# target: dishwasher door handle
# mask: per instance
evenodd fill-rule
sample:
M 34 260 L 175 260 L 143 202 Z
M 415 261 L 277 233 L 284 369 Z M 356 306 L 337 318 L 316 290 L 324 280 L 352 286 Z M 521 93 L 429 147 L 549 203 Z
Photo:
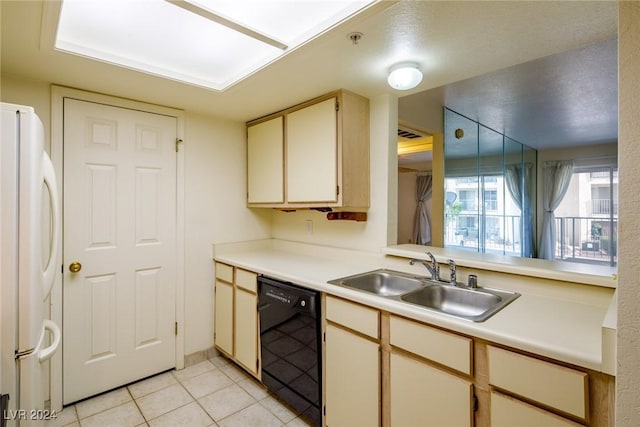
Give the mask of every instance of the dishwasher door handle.
M 272 305 L 271 303 L 263 303 L 258 305 L 258 311 L 263 311 Z

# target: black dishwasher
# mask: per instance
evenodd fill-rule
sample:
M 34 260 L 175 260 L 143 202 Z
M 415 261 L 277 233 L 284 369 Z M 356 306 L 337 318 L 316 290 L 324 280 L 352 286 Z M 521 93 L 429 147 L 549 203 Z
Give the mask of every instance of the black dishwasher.
M 278 396 L 317 425 L 322 425 L 321 405 L 322 387 L 321 338 L 320 333 L 321 309 L 319 292 L 303 288 L 290 283 L 263 276 L 258 276 L 258 297 L 262 367 L 262 380 L 271 392 Z

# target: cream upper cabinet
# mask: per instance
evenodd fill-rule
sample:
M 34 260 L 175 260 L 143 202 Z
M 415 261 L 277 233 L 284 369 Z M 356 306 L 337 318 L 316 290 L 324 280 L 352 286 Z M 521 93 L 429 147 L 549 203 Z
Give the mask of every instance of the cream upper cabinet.
M 346 208 L 368 209 L 369 204 L 369 100 L 347 91 L 340 90 L 248 123 L 247 168 L 248 178 L 247 203 L 248 207 L 267 207 L 289 209 L 341 207 Z
M 284 203 L 284 116 L 278 116 L 269 120 L 247 127 L 247 162 L 248 172 L 247 191 L 248 203 Z
M 337 168 L 338 164 L 337 154 L 337 98 L 329 99 L 291 113 L 287 117 L 287 198 L 290 203 L 319 202 L 324 202 L 336 203 L 338 198 Z

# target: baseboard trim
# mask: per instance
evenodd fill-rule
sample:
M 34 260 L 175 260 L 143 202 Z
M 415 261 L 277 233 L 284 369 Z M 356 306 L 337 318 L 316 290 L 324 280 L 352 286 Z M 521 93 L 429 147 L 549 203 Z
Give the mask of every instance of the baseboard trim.
M 220 353 L 212 346 L 210 348 L 192 353 L 188 355 L 185 355 L 184 364 L 185 368 L 196 364 L 220 355 Z

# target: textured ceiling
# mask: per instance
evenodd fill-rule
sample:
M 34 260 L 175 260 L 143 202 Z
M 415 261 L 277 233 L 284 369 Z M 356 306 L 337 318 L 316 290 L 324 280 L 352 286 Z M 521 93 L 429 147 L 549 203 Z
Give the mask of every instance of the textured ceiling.
M 413 104 L 437 100 L 452 110 L 531 147 L 542 149 L 617 142 L 618 118 L 617 97 L 618 93 L 617 68 L 617 39 L 611 39 L 592 44 L 588 46 L 549 56 L 451 84 L 402 99 L 400 103 L 409 102 Z
M 609 1 L 591 2 L 557 1 L 466 2 L 448 1 L 382 1 L 364 13 L 344 23 L 261 70 L 224 92 L 215 92 L 51 50 L 51 20 L 42 1 L 2 1 L 1 51 L 0 63 L 3 76 L 16 76 L 105 93 L 188 110 L 218 117 L 246 121 L 338 88 L 345 88 L 369 97 L 385 95 L 406 95 L 388 88 L 386 78 L 389 67 L 399 61 L 414 61 L 420 64 L 425 74 L 423 83 L 409 93 L 417 93 L 532 60 L 615 37 L 617 33 L 617 3 Z M 352 30 L 364 33 L 363 38 L 356 46 L 346 37 Z

